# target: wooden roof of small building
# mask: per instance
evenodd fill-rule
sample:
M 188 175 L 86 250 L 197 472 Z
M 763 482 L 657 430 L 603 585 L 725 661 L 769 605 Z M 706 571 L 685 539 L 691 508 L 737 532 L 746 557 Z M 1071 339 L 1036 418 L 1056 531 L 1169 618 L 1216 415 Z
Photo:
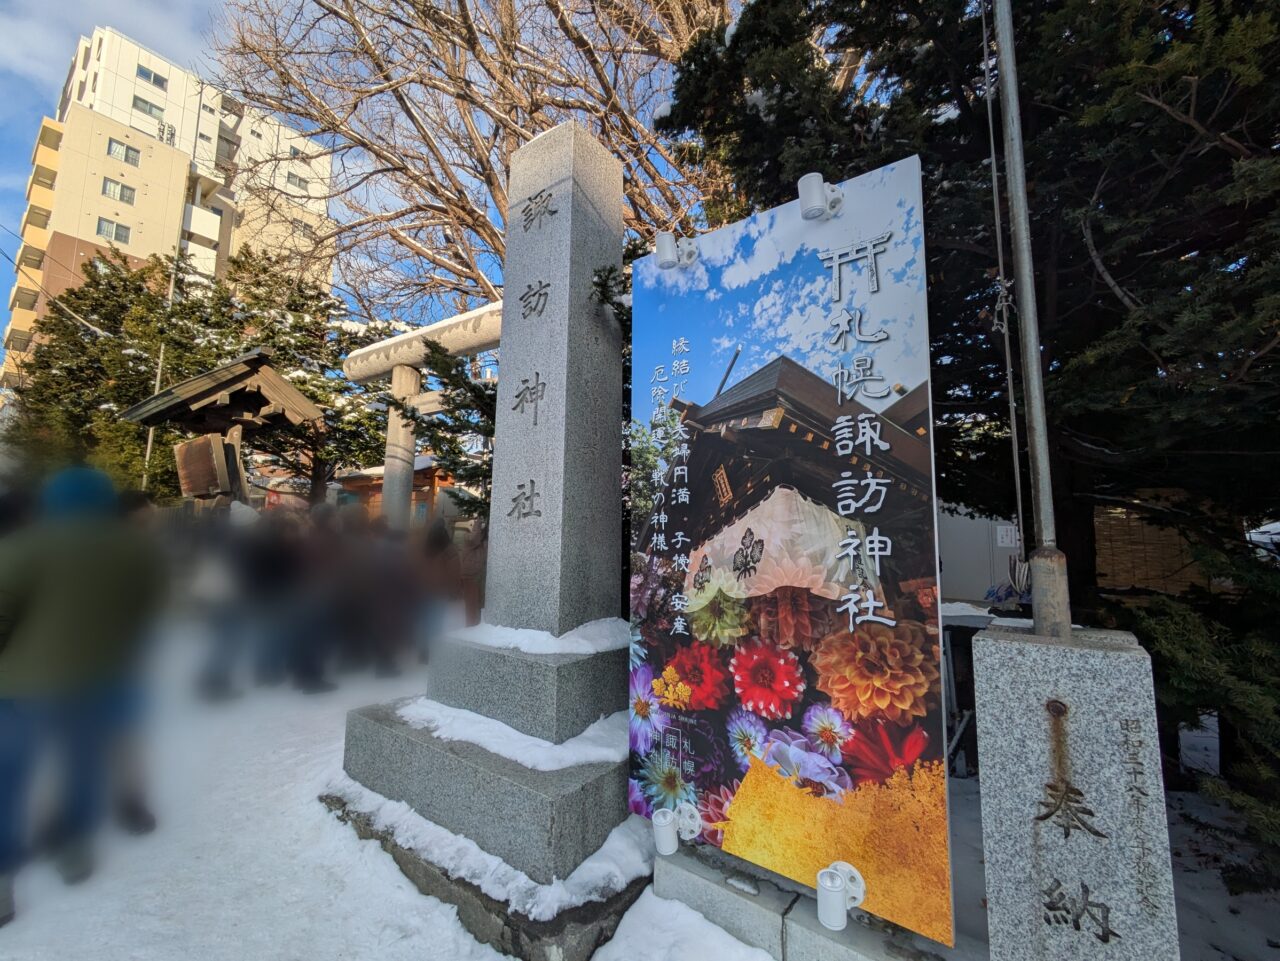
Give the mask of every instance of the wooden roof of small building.
M 223 433 L 238 425 L 246 435 L 267 427 L 305 424 L 323 419 L 323 411 L 269 365 L 270 350 L 259 348 L 240 356 L 224 365 L 196 375 L 161 391 L 124 412 L 121 419 L 149 427 L 170 424 L 195 433 Z

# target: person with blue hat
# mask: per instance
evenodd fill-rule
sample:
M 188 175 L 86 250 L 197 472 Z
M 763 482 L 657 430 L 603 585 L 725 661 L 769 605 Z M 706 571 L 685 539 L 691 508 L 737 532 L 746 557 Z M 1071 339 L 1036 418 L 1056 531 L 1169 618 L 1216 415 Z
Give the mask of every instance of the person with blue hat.
M 105 807 L 108 757 L 133 693 L 136 664 L 148 624 L 159 599 L 161 567 L 149 541 L 120 515 L 115 488 L 107 474 L 89 467 L 71 467 L 52 476 L 40 492 L 34 521 L 0 540 L 0 926 L 13 917 L 13 878 L 27 857 L 27 801 L 34 771 L 47 751 L 57 754 L 63 773 L 58 803 L 49 820 L 48 838 L 64 880 L 72 884 L 87 877 L 92 868 L 90 840 Z

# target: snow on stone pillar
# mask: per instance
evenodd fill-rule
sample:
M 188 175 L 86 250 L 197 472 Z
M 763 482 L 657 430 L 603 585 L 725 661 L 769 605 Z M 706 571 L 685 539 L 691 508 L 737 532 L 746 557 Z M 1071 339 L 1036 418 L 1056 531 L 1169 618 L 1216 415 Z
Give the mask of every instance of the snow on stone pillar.
M 1178 961 L 1179 946 L 1150 660 L 1131 633 L 1076 629 L 1068 639 L 1052 638 L 990 628 L 974 637 L 974 672 L 991 961 Z
M 407 530 L 410 523 L 415 454 L 415 438 L 413 424 L 395 409 L 388 409 L 387 436 L 381 505 L 381 513 L 393 530 Z M 410 366 L 396 365 L 391 372 L 391 394 L 395 399 L 408 403 L 421 392 L 421 376 L 418 370 Z
M 617 615 L 620 590 L 622 361 L 621 330 L 595 298 L 594 279 L 601 267 L 620 265 L 623 242 L 622 164 L 582 128 L 568 121 L 516 150 L 511 163 L 501 347 L 485 615 L 493 624 L 543 630 L 558 636 L 588 621 Z

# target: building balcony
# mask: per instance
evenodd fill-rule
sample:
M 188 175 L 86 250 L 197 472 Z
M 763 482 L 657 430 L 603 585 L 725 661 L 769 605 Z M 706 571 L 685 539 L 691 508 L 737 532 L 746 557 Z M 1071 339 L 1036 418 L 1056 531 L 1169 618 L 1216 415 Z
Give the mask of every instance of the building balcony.
M 8 327 L 5 332 L 6 339 L 14 330 L 25 332 L 28 336 L 34 332 L 37 321 L 37 315 L 34 308 L 14 307 L 11 311 Z
M 33 272 L 27 269 L 26 273 L 20 273 L 17 281 L 11 291 L 9 302 L 9 311 L 27 310 L 34 311 L 39 295 L 39 289 L 24 274 Z M 36 279 L 42 281 L 38 272 L 34 272 Z
M 31 208 L 43 210 L 47 215 L 52 213 L 54 200 L 54 184 L 37 181 L 34 171 L 30 179 L 29 177 L 26 192 L 26 198 Z
M 36 246 L 25 239 L 26 232 L 24 229 L 24 240 L 18 251 L 17 262 L 24 270 L 23 276 L 30 276 L 30 280 L 43 282 L 42 271 L 44 265 L 45 251 L 44 247 Z
M 209 277 L 214 277 L 217 264 L 217 252 L 210 247 L 194 242 L 183 240 L 183 253 L 190 257 L 193 269 L 199 273 Z
M 221 231 L 221 217 L 214 211 L 188 203 L 185 207 L 184 213 L 183 230 L 191 236 L 198 243 L 211 247 L 219 242 Z
M 18 327 L 12 320 L 4 332 L 3 343 L 6 354 L 16 354 L 25 355 L 30 351 L 34 335 L 33 331 Z
M 64 128 L 62 123 L 49 117 L 43 117 L 37 137 L 37 148 L 44 146 L 55 152 L 60 149 Z
M 21 366 L 27 355 L 22 355 L 21 359 L 17 355 L 6 354 L 3 365 L 0 369 L 0 388 L 14 389 L 25 387 L 26 379 L 22 373 Z
M 22 244 L 22 250 L 24 254 L 30 249 L 34 252 L 38 252 L 38 262 L 22 261 L 31 266 L 40 266 L 49 243 L 48 214 L 38 209 L 29 208 L 27 214 L 24 218 L 21 232 Z
M 32 166 L 38 171 L 48 171 L 48 179 L 53 180 L 60 165 L 60 158 L 59 149 L 48 145 L 42 141 L 38 141 L 32 155 Z

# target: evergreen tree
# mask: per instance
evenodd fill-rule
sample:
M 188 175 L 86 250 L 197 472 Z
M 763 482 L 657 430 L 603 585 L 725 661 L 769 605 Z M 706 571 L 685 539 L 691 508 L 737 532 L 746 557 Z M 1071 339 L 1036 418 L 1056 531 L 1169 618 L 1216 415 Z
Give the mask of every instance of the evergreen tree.
M 353 324 L 342 319 L 342 304 L 313 282 L 291 275 L 273 258 L 247 249 L 230 260 L 226 277 L 210 282 L 193 274 L 188 263 L 155 258 L 134 269 L 118 251 L 88 263 L 83 283 L 55 298 L 39 327 L 40 338 L 24 368 L 26 384 L 17 391 L 17 414 L 6 433 L 6 441 L 18 455 L 18 469 L 35 476 L 63 463 L 82 459 L 103 467 L 123 487 L 137 486 L 142 477 L 146 430 L 120 420 L 118 414 L 154 393 L 157 360 L 164 345 L 163 387 L 218 366 L 258 346 L 271 348 L 273 365 L 325 412 L 324 427 L 279 428 L 253 437 L 258 450 L 276 455 L 296 475 L 309 478 L 313 500 L 320 498 L 337 468 L 378 462 L 385 417 L 373 394 L 341 376 L 341 360 L 350 350 L 388 335 L 383 326 Z M 178 495 L 172 445 L 184 438 L 175 430 L 159 429 L 149 467 L 148 487 L 160 498 Z
M 1225 729 L 1224 771 L 1257 839 L 1280 847 L 1280 697 L 1271 628 L 1278 591 L 1276 566 L 1253 557 L 1243 531 L 1280 515 L 1275 425 L 1280 405 L 1280 176 L 1275 117 L 1280 116 L 1280 51 L 1274 6 L 1259 0 L 1185 0 L 1159 5 L 1130 0 L 1031 0 L 1014 5 L 1024 133 L 1059 535 L 1069 560 L 1076 616 L 1131 625 L 1154 654 L 1169 758 L 1174 759 L 1173 723 L 1216 709 Z M 936 0 L 758 0 L 745 7 L 729 43 L 720 29 L 697 38 L 683 59 L 669 123 L 732 175 L 748 203 L 762 207 L 792 199 L 797 176 L 816 169 L 835 182 L 918 152 L 923 164 L 940 497 L 983 513 L 1012 512 L 1003 351 L 992 324 L 998 296 L 987 117 L 987 71 L 999 82 L 991 45 L 984 43 L 981 7 Z M 1099 506 L 1119 506 L 1184 535 L 1216 588 L 1134 607 L 1111 607 L 1098 588 L 1093 516 Z
M 491 497 L 493 442 L 495 431 L 497 394 L 495 383 L 480 378 L 476 359 L 450 355 L 437 341 L 426 341 L 428 355 L 424 364 L 428 388 L 439 392 L 441 409 L 437 414 L 425 416 L 387 396 L 385 400 L 413 422 L 418 442 L 433 454 L 436 466 L 455 481 L 450 494 L 463 516 L 488 519 Z

